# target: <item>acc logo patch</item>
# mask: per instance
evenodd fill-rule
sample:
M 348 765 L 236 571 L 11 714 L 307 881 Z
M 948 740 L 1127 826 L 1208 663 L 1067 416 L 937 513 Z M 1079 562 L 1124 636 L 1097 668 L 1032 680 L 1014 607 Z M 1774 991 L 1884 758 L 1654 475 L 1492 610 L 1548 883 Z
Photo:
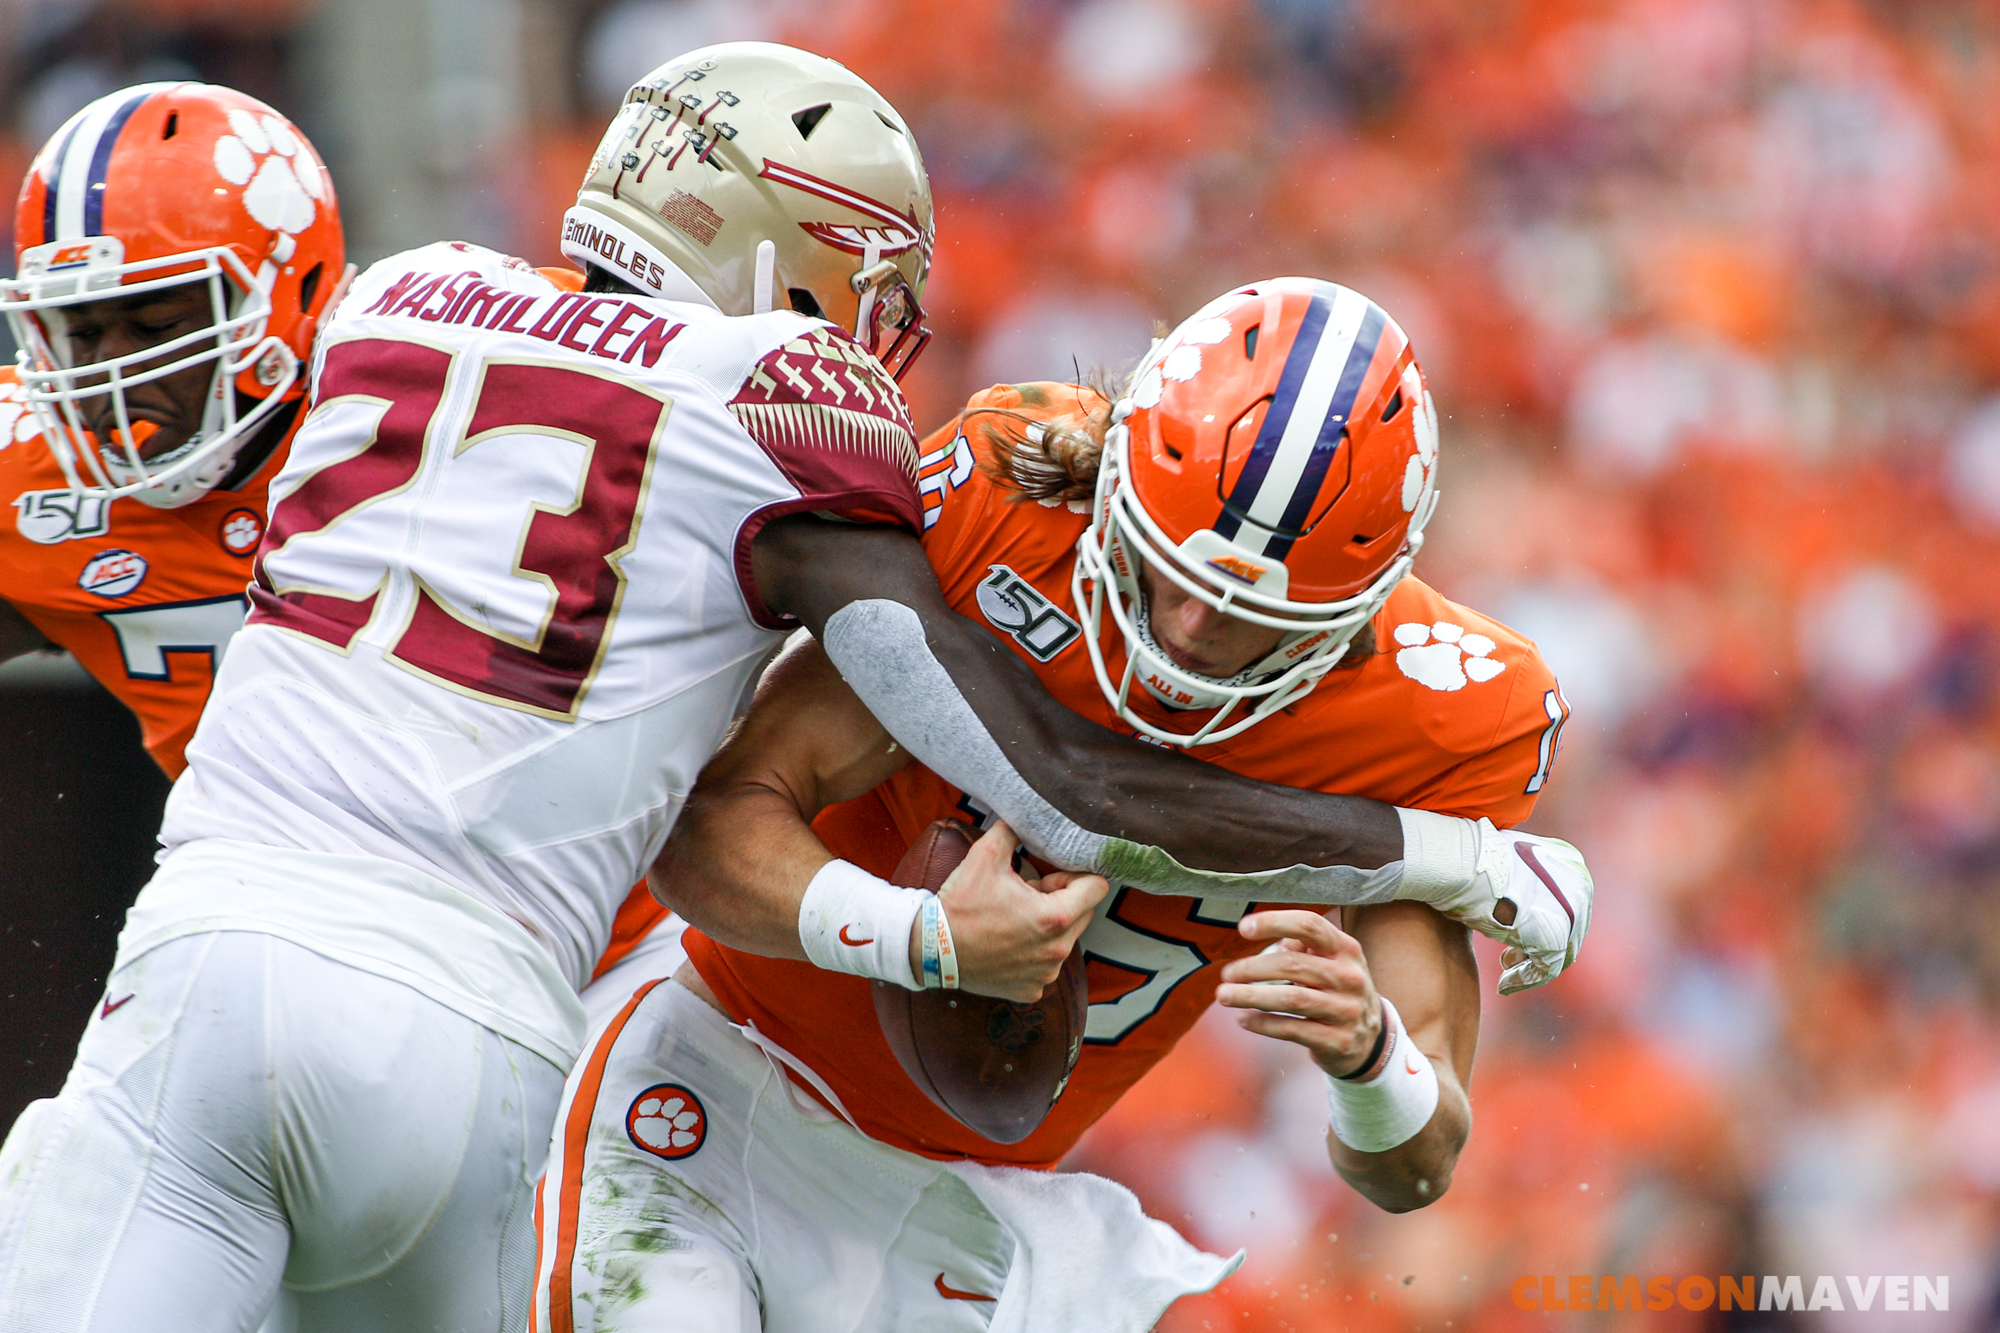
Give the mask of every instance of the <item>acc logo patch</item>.
M 247 555 L 256 549 L 263 532 L 263 518 L 257 511 L 247 508 L 237 508 L 229 511 L 223 516 L 218 529 L 218 538 L 224 548 L 234 555 Z
M 1078 623 L 1052 604 L 1046 597 L 1009 567 L 996 563 L 976 590 L 976 601 L 983 615 L 993 625 L 1010 636 L 1038 661 L 1047 662 L 1075 641 L 1082 633 Z
M 109 532 L 109 499 L 99 496 L 80 496 L 75 492 L 63 489 L 24 492 L 15 499 L 17 529 L 25 539 L 40 544 L 55 544 L 71 539 L 101 536 Z
M 86 563 L 78 579 L 79 587 L 98 596 L 112 598 L 124 596 L 138 588 L 148 572 L 148 561 L 138 553 L 121 548 L 99 552 Z
M 1206 563 L 1220 572 L 1241 582 L 1254 586 L 1269 571 L 1268 567 L 1255 564 L 1237 557 L 1224 555 L 1210 559 Z
M 688 1157 L 699 1150 L 706 1139 L 706 1113 L 693 1091 L 677 1084 L 665 1083 L 649 1087 L 638 1095 L 628 1110 L 626 1121 L 628 1135 L 635 1146 L 662 1159 L 676 1160 Z

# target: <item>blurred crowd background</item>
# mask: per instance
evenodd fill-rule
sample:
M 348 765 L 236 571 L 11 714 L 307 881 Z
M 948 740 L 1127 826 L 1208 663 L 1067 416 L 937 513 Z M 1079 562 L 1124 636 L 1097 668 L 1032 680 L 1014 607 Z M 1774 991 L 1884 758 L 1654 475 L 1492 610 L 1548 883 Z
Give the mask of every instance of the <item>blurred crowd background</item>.
M 1449 1196 L 1423 1213 L 1388 1218 L 1345 1189 L 1326 1165 L 1324 1089 L 1291 1050 L 1210 1021 L 1085 1142 L 1074 1164 L 1118 1177 L 1205 1246 L 1252 1251 L 1238 1278 L 1169 1314 L 1170 1332 L 1771 1326 L 1752 1313 L 1523 1314 L 1507 1296 L 1519 1274 L 1950 1275 L 1951 1313 L 1923 1317 L 1938 1332 L 2000 1326 L 2000 170 L 2000 3 L 1974 0 L 376 0 L 6 0 L 0 7 L 0 176 L 17 179 L 38 142 L 87 99 L 133 80 L 188 76 L 232 83 L 284 109 L 319 143 L 339 188 L 357 260 L 453 234 L 558 263 L 555 223 L 626 83 L 683 48 L 738 37 L 785 39 L 835 56 L 877 85 L 915 125 L 937 195 L 938 259 L 925 300 L 939 334 L 906 386 L 926 429 L 987 383 L 1129 368 L 1154 330 L 1237 282 L 1297 271 L 1373 295 L 1410 330 L 1444 418 L 1443 502 L 1418 574 L 1533 636 L 1561 675 L 1575 717 L 1534 827 L 1581 844 L 1598 875 L 1598 915 L 1580 967 L 1543 992 L 1488 1004 L 1473 1091 L 1476 1128 Z M 47 668 L 0 693 L 0 875 L 6 882 L 4 1112 L 54 1086 L 102 975 L 118 913 L 140 881 L 160 790 L 112 706 Z M 1915 1318 L 1877 1313 L 1809 1317 L 1854 1328 Z

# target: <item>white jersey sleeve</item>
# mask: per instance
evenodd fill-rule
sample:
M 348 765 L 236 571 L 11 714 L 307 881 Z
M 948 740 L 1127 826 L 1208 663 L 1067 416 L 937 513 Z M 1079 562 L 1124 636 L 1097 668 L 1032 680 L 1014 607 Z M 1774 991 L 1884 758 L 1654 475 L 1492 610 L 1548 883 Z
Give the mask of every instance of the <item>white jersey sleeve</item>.
M 565 292 L 519 260 L 452 242 L 381 261 L 360 277 L 325 330 L 313 364 L 314 404 L 271 491 L 273 507 L 256 570 L 250 621 L 225 665 L 167 812 L 165 847 L 207 836 L 400 860 L 477 896 L 529 927 L 580 983 L 603 947 L 617 906 L 657 852 L 685 794 L 790 625 L 764 608 L 750 579 L 749 542 L 772 517 L 806 510 L 920 528 L 914 436 L 901 395 L 877 363 L 836 328 L 787 312 L 733 319 L 703 307 L 636 296 Z

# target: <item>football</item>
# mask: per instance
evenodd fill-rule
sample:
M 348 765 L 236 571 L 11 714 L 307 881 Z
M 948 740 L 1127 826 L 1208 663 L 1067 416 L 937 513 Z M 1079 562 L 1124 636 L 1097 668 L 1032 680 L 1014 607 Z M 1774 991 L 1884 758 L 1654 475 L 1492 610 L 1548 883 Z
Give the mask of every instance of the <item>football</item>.
M 932 1102 L 983 1138 L 1006 1145 L 1022 1141 L 1042 1123 L 1066 1084 L 1081 1051 L 1088 1007 L 1088 986 L 1081 948 L 1068 957 L 1056 982 L 1034 1003 L 1017 1003 L 958 990 L 913 991 L 880 980 L 872 984 L 880 1029 L 907 1074 Z M 941 819 L 925 830 L 905 854 L 892 878 L 898 885 L 937 891 L 970 850 L 976 835 L 969 825 Z

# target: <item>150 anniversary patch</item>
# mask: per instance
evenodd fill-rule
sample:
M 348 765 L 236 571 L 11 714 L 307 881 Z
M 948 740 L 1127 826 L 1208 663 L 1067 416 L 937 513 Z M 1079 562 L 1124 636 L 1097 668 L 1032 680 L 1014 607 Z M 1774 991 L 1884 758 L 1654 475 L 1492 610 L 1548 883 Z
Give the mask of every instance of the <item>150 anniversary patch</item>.
M 1037 661 L 1048 662 L 1078 638 L 1081 632 L 1079 624 L 1051 603 L 1041 592 L 1005 564 L 994 564 L 976 590 L 976 601 L 983 615 L 992 625 L 1011 636 Z

